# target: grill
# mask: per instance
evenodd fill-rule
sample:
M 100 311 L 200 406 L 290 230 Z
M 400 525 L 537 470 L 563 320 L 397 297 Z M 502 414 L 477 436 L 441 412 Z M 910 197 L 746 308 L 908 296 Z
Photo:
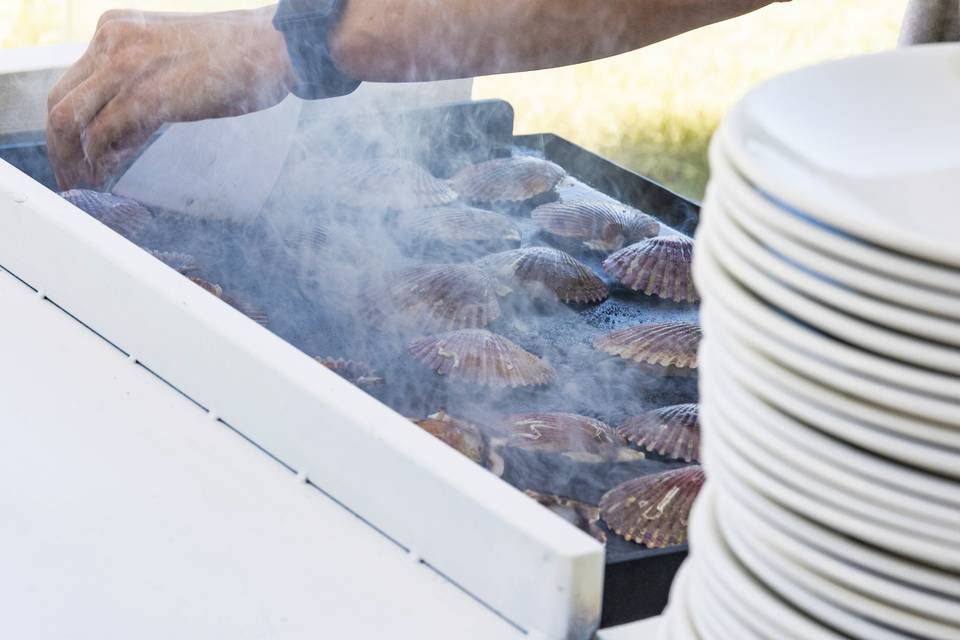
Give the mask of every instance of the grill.
M 697 307 L 637 295 L 619 288 L 600 268 L 602 257 L 577 253 L 577 257 L 590 266 L 611 288 L 611 296 L 600 305 L 513 310 L 523 314 L 523 322 L 500 321 L 489 327 L 531 351 L 547 356 L 566 384 L 535 391 L 515 390 L 477 399 L 476 393 L 451 384 L 439 384 L 433 375 L 411 363 L 398 340 L 374 341 L 351 314 L 339 313 L 335 301 L 301 290 L 302 274 L 269 222 L 240 226 L 225 220 L 191 218 L 163 211 L 137 241 L 153 249 L 182 251 L 203 259 L 204 277 L 223 286 L 224 290 L 253 301 L 270 314 L 270 330 L 308 355 L 355 358 L 372 362 L 387 383 L 368 388 L 369 393 L 405 416 L 421 417 L 442 407 L 470 414 L 491 410 L 492 403 L 502 413 L 529 411 L 568 411 L 598 417 L 616 426 L 624 417 L 652 407 L 697 401 L 695 378 L 653 378 L 593 350 L 591 341 L 606 332 L 640 322 L 697 321 Z M 692 235 L 698 220 L 699 206 L 650 181 L 553 134 L 513 136 L 513 109 L 504 101 L 462 103 L 377 117 L 376 136 L 370 132 L 370 117 L 332 123 L 302 122 L 303 128 L 315 131 L 334 126 L 351 154 L 388 154 L 398 149 L 439 176 L 448 176 L 467 163 L 516 154 L 535 155 L 559 164 L 573 177 L 559 188 L 561 199 L 609 197 L 650 213 L 677 231 Z M 687 553 L 685 545 L 658 550 L 647 549 L 610 534 L 606 546 L 601 627 L 653 616 L 663 609 L 674 572 Z M 505 480 L 516 487 L 564 495 L 595 504 L 607 489 L 630 478 L 683 465 L 653 456 L 638 462 L 585 465 L 560 456 L 511 450 L 505 453 Z M 0 156 L 49 188 L 55 187 L 39 135 L 1 141 Z M 284 211 L 301 189 L 303 168 L 299 163 L 312 152 L 308 143 L 291 157 L 266 207 L 271 211 Z M 226 421 L 294 469 L 311 467 L 295 451 L 303 442 L 274 445 L 274 437 L 226 417 Z M 545 243 L 528 216 L 514 216 L 524 236 L 524 246 Z M 434 566 L 498 609 L 485 593 L 437 559 Z M 331 489 L 331 493 L 393 537 L 391 528 Z M 154 370 L 203 404 L 203 393 L 180 384 L 176 375 L 166 375 L 159 365 Z M 525 613 L 505 612 L 522 626 L 534 626 Z M 588 617 L 570 625 L 592 626 L 591 614 L 576 611 L 574 616 Z M 0 247 L 0 264 L 18 274 L 14 260 L 8 262 Z M 395 535 L 402 545 L 414 546 L 400 535 Z M 67 309 L 86 322 L 83 312 Z M 90 323 L 113 341 L 112 334 Z M 22 277 L 32 284 L 27 267 Z M 431 527 L 420 517 L 419 527 Z M 465 545 L 459 553 L 473 552 Z

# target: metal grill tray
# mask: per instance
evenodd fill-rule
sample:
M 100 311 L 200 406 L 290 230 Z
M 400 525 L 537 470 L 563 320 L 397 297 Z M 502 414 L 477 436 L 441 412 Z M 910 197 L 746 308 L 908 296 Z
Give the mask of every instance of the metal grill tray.
M 136 239 L 140 246 L 191 253 L 203 267 L 202 276 L 223 286 L 225 292 L 251 299 L 270 314 L 270 329 L 308 354 L 362 359 L 373 363 L 389 382 L 368 391 L 406 416 L 421 417 L 442 407 L 465 417 L 524 411 L 570 411 L 600 418 L 615 426 L 625 417 L 650 408 L 697 400 L 696 378 L 661 378 L 644 374 L 629 364 L 596 351 L 590 344 L 596 337 L 621 327 L 643 322 L 698 321 L 697 306 L 675 303 L 626 291 L 601 270 L 602 255 L 573 252 L 611 286 L 611 296 L 599 305 L 528 304 L 521 295 L 490 328 L 549 360 L 557 371 L 557 383 L 541 390 L 518 390 L 478 394 L 475 389 L 439 378 L 412 362 L 402 349 L 409 335 L 384 335 L 372 342 L 362 319 L 338 312 L 337 299 L 300 288 L 296 264 L 290 261 L 270 229 L 258 224 L 241 226 L 219 220 L 190 218 L 162 211 L 155 224 Z M 648 212 L 678 231 L 692 233 L 698 221 L 699 206 L 654 183 L 552 134 L 513 136 L 513 110 L 507 102 L 487 101 L 458 104 L 383 117 L 374 138 L 359 117 L 355 122 L 325 123 L 354 138 L 355 149 L 386 155 L 394 151 L 382 132 L 393 131 L 396 145 L 440 176 L 447 176 L 464 164 L 512 154 L 537 155 L 562 165 L 575 180 L 559 189 L 559 198 L 610 197 Z M 606 550 L 607 563 L 602 626 L 609 626 L 658 614 L 665 605 L 673 575 L 686 554 L 686 545 L 655 551 L 625 541 L 610 532 Z M 635 476 L 683 466 L 654 456 L 636 463 L 581 464 L 561 456 L 508 451 L 504 479 L 515 486 L 573 497 L 596 504 L 607 489 Z M 53 188 L 53 182 L 42 144 L 37 138 L 1 141 L 0 156 Z M 280 210 L 300 188 L 292 158 L 266 207 Z M 523 246 L 552 244 L 538 233 L 527 212 L 511 206 L 509 212 L 524 234 Z M 318 124 L 307 121 L 301 126 L 314 129 Z

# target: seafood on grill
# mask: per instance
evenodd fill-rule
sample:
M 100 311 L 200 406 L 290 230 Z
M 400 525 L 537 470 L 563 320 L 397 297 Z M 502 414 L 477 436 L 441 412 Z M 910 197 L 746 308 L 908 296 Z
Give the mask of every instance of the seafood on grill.
M 529 490 L 523 491 L 526 495 L 602 543 L 606 542 L 606 532 L 599 526 L 600 512 L 598 507 L 581 501 L 566 497 Z
M 502 203 L 521 202 L 540 197 L 552 192 L 567 174 L 563 168 L 556 164 L 542 159 L 529 156 L 514 156 L 506 158 L 498 158 L 465 167 L 453 176 L 452 181 L 453 187 L 463 200 L 478 203 Z
M 700 439 L 699 408 L 696 403 L 688 403 L 659 408 L 625 420 L 618 429 L 620 436 L 630 443 L 645 450 L 662 456 L 689 462 L 700 462 Z
M 379 375 L 370 364 L 362 361 L 340 358 L 315 356 L 314 359 L 322 365 L 353 384 L 361 387 L 382 384 L 385 379 Z
M 631 289 L 679 302 L 695 302 L 699 300 L 699 295 L 696 290 L 692 273 L 693 241 L 686 236 L 676 235 L 668 235 L 651 238 L 628 246 L 607 257 L 603 264 L 605 270 Z
M 478 267 L 467 264 L 429 264 L 404 268 L 388 275 L 386 289 L 393 311 L 402 315 L 415 326 L 438 330 L 481 328 L 500 317 L 501 311 L 498 299 L 511 291 L 507 287 Z
M 683 322 L 642 324 L 615 331 L 600 337 L 594 341 L 593 346 L 599 350 L 642 365 L 648 372 L 668 376 L 678 376 L 693 375 L 697 366 L 697 351 L 702 335 L 700 327 L 695 324 Z
M 451 258 L 470 258 L 494 252 L 518 248 L 522 238 L 520 228 L 507 216 L 500 213 L 464 206 L 443 206 L 403 212 L 397 221 L 400 242 L 410 252 L 430 256 L 436 255 Z
M 478 385 L 496 388 L 546 385 L 554 380 L 555 372 L 549 363 L 523 349 L 506 338 L 483 329 L 465 329 L 419 338 L 408 345 L 408 352 L 413 358 L 439 375 Z
M 470 422 L 452 417 L 446 411 L 442 410 L 429 416 L 425 419 L 413 421 L 418 426 L 471 460 L 489 469 L 499 476 L 502 472 L 502 466 L 498 469 L 494 468 L 489 455 L 490 451 L 487 440 L 480 428 Z
M 129 239 L 140 233 L 153 220 L 153 214 L 143 205 L 132 199 L 87 189 L 73 189 L 60 192 L 60 196 L 119 234 Z
M 416 163 L 402 158 L 393 157 L 347 163 L 338 174 L 336 187 L 343 201 L 392 205 L 400 207 L 425 207 L 445 205 L 459 199 L 450 182 L 433 176 L 428 170 Z
M 191 255 L 179 252 L 172 252 L 147 249 L 148 253 L 182 275 L 187 275 L 196 271 L 200 268 L 195 258 Z
M 588 267 L 569 254 L 554 248 L 537 246 L 518 249 L 492 254 L 475 261 L 476 265 L 512 286 L 520 286 L 536 297 L 544 296 L 567 303 L 595 303 L 604 300 L 608 294 L 608 289 L 602 280 Z
M 242 313 L 262 326 L 267 326 L 269 322 L 269 318 L 265 311 L 252 302 L 225 294 L 221 286 L 198 276 L 188 276 L 189 280 L 211 294 Z
M 659 235 L 660 223 L 653 217 L 629 206 L 606 200 L 575 200 L 571 201 L 547 203 L 538 207 L 530 215 L 541 230 L 553 236 L 577 241 L 586 249 L 605 252 L 616 251 L 626 245 Z
M 620 484 L 609 491 L 601 498 L 600 505 L 601 518 L 612 531 L 629 541 L 652 548 L 661 548 L 685 543 L 687 539 L 687 528 L 691 507 L 705 480 L 703 469 L 699 464 L 687 467 L 639 477 Z
M 534 452 L 560 454 L 574 461 L 588 463 L 637 461 L 644 459 L 644 454 L 628 447 L 614 428 L 599 420 L 578 414 L 561 412 L 533 412 L 508 415 L 490 426 L 492 448 L 509 447 Z

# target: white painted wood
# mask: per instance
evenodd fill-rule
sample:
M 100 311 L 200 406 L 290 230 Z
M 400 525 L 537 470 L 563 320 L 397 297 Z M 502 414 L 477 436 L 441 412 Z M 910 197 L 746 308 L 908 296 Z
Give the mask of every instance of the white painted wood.
M 76 638 L 121 639 L 219 638 L 289 640 L 303 638 L 455 638 L 519 640 L 523 634 L 312 486 L 297 481 L 294 475 L 160 380 L 5 272 L 0 270 L 0 452 L 0 627 L 3 637 L 37 640 Z
M 412 548 L 439 571 L 521 627 L 551 638 L 587 638 L 598 624 L 602 596 L 603 546 L 415 427 L 393 411 L 321 367 L 304 354 L 198 288 L 9 165 L 0 162 L 0 263 L 96 330 L 290 466 L 306 472 L 317 485 L 408 548 Z

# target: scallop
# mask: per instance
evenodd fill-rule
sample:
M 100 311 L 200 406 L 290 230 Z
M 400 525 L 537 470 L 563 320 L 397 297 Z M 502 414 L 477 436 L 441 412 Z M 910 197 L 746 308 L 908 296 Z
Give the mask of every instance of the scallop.
M 481 269 L 472 265 L 438 264 L 409 267 L 393 273 L 389 279 L 388 292 L 395 309 L 419 324 L 425 324 L 434 329 L 445 330 L 481 328 L 500 317 L 501 313 L 498 296 L 507 292 L 504 286 Z
M 179 273 L 185 275 L 194 272 L 199 268 L 195 258 L 191 255 L 179 252 L 174 252 L 160 251 L 148 249 L 148 253 Z
M 458 195 L 451 186 L 450 182 L 435 177 L 425 168 L 414 162 L 400 158 L 381 158 L 366 162 L 357 162 L 347 165 L 343 173 L 343 182 L 340 186 L 345 190 L 344 197 L 364 202 L 374 200 L 386 205 L 392 205 L 414 207 L 436 206 L 448 204 L 458 199 Z
M 685 543 L 687 539 L 687 528 L 691 507 L 705 480 L 703 469 L 699 465 L 695 465 L 632 479 L 613 488 L 600 499 L 600 510 L 602 519 L 613 532 L 629 541 L 644 545 L 650 548 L 662 548 Z
M 652 238 L 630 245 L 609 256 L 603 263 L 603 268 L 625 285 L 634 290 L 680 302 L 695 302 L 699 300 L 692 274 L 693 241 L 686 236 L 670 235 Z
M 641 415 L 632 417 L 623 422 L 618 431 L 621 437 L 636 446 L 659 455 L 688 462 L 700 462 L 700 427 L 698 417 L 698 406 L 695 402 L 664 407 L 647 412 Z
M 406 247 L 418 252 L 433 255 L 438 254 L 453 257 L 473 257 L 493 252 L 519 248 L 522 238 L 520 228 L 507 216 L 499 213 L 468 207 L 437 207 L 404 213 L 398 220 L 402 241 Z
M 189 280 L 261 325 L 267 326 L 269 322 L 267 314 L 254 303 L 225 294 L 221 286 L 200 277 L 194 276 L 189 276 Z
M 530 216 L 540 229 L 554 236 L 579 241 L 585 249 L 607 252 L 615 251 L 628 244 L 637 242 L 657 235 L 660 230 L 660 223 L 651 216 L 629 206 L 605 200 L 578 200 L 574 201 L 548 203 L 536 208 Z
M 451 416 L 444 411 L 440 411 L 422 420 L 414 421 L 418 426 L 468 458 L 481 465 L 488 466 L 489 462 L 487 441 L 480 429 L 471 423 Z
M 559 183 L 566 175 L 566 171 L 557 164 L 538 158 L 527 156 L 516 156 L 491 160 L 466 167 L 457 173 L 452 179 L 453 186 L 463 199 L 470 202 L 491 203 L 521 202 L 544 195 L 554 190 Z
M 625 446 L 625 442 L 614 429 L 602 421 L 578 414 L 560 412 L 524 413 L 509 415 L 492 427 L 500 436 L 493 439 L 492 446 L 505 446 L 537 452 L 562 454 L 578 462 L 631 461 L 643 459 L 643 454 Z
M 601 279 L 588 267 L 570 255 L 557 249 L 546 247 L 528 247 L 489 255 L 476 261 L 476 265 L 507 282 L 521 285 L 535 295 L 540 295 L 545 292 L 551 296 L 568 303 L 593 303 L 601 301 L 607 297 L 608 289 Z
M 598 507 L 571 498 L 529 490 L 524 490 L 525 494 L 540 504 L 590 535 L 602 543 L 606 543 L 606 534 L 599 525 L 600 511 Z
M 408 345 L 408 352 L 418 361 L 440 375 L 479 385 L 496 388 L 547 385 L 554 380 L 555 373 L 552 367 L 542 359 L 526 351 L 508 339 L 483 329 L 465 329 L 421 338 Z
M 130 238 L 140 233 L 152 220 L 152 213 L 145 207 L 137 201 L 107 193 L 84 189 L 74 189 L 61 192 L 60 196 L 116 232 L 125 237 Z
M 322 357 L 316 356 L 315 360 L 341 377 L 355 385 L 360 386 L 366 386 L 378 384 L 382 384 L 384 380 L 374 369 L 370 364 L 362 361 L 330 357 Z
M 644 324 L 623 329 L 601 336 L 594 341 L 594 347 L 601 351 L 647 366 L 653 372 L 665 375 L 692 375 L 697 366 L 697 351 L 702 334 L 700 327 L 694 324 L 682 322 Z

